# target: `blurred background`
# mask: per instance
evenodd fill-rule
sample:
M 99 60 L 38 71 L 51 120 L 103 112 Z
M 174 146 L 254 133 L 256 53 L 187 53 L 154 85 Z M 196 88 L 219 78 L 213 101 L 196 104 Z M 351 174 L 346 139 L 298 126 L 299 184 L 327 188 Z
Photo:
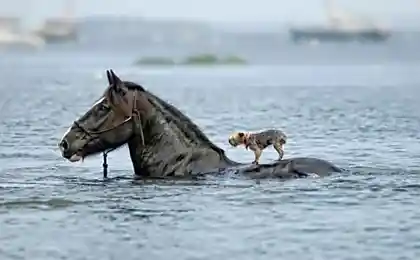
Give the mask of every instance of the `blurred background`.
M 255 1 L 189 0 L 163 1 L 109 0 L 105 1 L 93 0 L 86 1 L 76 0 L 47 0 L 31 1 L 25 0 L 7 1 L 3 0 L 0 15 L 0 44 L 3 50 L 9 51 L 81 50 L 123 52 L 129 52 L 133 55 L 163 56 L 169 58 L 200 52 L 205 53 L 209 52 L 230 53 L 261 63 L 283 62 L 286 56 L 292 55 L 293 59 L 287 62 L 297 62 L 308 55 L 317 55 L 317 51 L 307 52 L 303 55 L 299 55 L 304 45 L 313 48 L 323 43 L 359 44 L 380 45 L 371 55 L 381 56 L 378 52 L 386 46 L 401 46 L 415 48 L 420 39 L 420 0 L 372 0 L 368 1 L 340 0 L 306 0 L 285 1 L 265 0 Z M 354 51 L 350 60 L 363 58 L 365 52 Z M 349 55 L 349 53 L 332 52 L 336 55 Z M 330 56 L 322 52 L 319 58 Z M 420 54 L 410 54 L 408 59 Z M 296 51 L 296 44 L 301 47 Z
M 420 193 L 420 106 L 418 89 L 420 85 L 420 0 L 74 0 L 0 0 L 0 259 L 93 259 L 205 259 L 272 259 L 420 259 L 420 211 L 418 205 Z M 230 147 L 226 139 L 234 130 L 255 131 L 270 128 L 282 129 L 288 137 L 284 158 L 309 156 L 328 160 L 350 172 L 319 179 L 304 179 L 287 181 L 263 180 L 259 184 L 247 179 L 230 178 L 210 179 L 199 183 L 155 184 L 132 184 L 132 164 L 126 148 L 112 152 L 108 159 L 110 181 L 102 181 L 102 156 L 89 157 L 82 163 L 70 163 L 62 158 L 57 144 L 72 122 L 85 113 L 102 94 L 107 85 L 105 70 L 111 68 L 123 79 L 136 82 L 176 106 L 194 121 L 213 142 L 226 151 L 227 156 L 239 162 L 250 163 L 254 155 L 248 150 Z M 262 164 L 278 158 L 273 148 L 268 148 L 261 157 Z

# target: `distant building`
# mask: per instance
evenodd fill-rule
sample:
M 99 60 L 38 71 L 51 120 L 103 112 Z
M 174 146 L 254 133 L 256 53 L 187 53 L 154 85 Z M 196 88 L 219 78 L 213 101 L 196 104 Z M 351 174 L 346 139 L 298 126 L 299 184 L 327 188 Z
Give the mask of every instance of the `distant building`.
M 73 16 L 74 2 L 73 0 L 67 0 L 64 9 L 64 15 L 60 17 L 47 18 L 42 28 L 36 31 L 37 35 L 38 35 L 44 39 L 46 43 L 54 43 L 69 42 L 73 42 L 78 40 L 78 31 L 77 24 Z
M 20 19 L 16 17 L 6 17 L 2 16 L 0 19 L 0 48 L 3 49 L 26 48 L 36 48 L 40 47 L 44 45 L 44 41 L 39 37 L 33 34 L 27 33 L 22 32 L 21 26 Z

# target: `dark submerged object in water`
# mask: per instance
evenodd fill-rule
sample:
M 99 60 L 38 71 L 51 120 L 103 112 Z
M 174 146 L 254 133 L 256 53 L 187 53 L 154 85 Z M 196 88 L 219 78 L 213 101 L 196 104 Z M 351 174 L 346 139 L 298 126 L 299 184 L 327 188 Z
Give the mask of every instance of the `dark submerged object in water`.
M 185 115 L 176 108 L 133 82 L 121 81 L 111 69 L 107 74 L 109 84 L 100 100 L 72 125 L 59 143 L 63 157 L 73 162 L 81 160 L 85 157 L 114 149 L 127 143 L 136 177 L 153 178 L 192 178 L 209 174 L 224 174 L 230 172 L 241 174 L 254 178 L 268 178 L 272 177 L 285 178 L 303 178 L 315 174 L 319 176 L 325 176 L 335 172 L 342 172 L 339 168 L 324 160 L 313 158 L 292 158 L 261 165 L 243 164 L 230 160 L 225 154 L 224 150 L 213 144 L 201 130 Z

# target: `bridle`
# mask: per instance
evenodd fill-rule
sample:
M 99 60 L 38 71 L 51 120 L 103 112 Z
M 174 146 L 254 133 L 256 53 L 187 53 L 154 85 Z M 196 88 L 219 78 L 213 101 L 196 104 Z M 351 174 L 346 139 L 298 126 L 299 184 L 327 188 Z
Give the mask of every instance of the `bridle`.
M 74 125 L 84 133 L 83 139 L 88 139 L 84 146 L 79 149 L 82 150 L 92 141 L 99 138 L 100 135 L 111 131 L 116 129 L 121 126 L 122 126 L 131 121 L 133 122 L 133 126 L 134 134 L 139 134 L 141 139 L 143 147 L 145 143 L 143 130 L 142 128 L 140 111 L 136 108 L 137 100 L 137 92 L 134 91 L 133 99 L 132 108 L 130 116 L 123 121 L 116 125 L 107 129 L 98 131 L 91 131 L 83 126 L 78 121 L 74 121 Z M 107 178 L 108 173 L 107 168 L 108 170 L 107 157 L 108 153 L 113 152 L 116 148 L 110 149 L 104 149 L 103 156 L 103 178 Z

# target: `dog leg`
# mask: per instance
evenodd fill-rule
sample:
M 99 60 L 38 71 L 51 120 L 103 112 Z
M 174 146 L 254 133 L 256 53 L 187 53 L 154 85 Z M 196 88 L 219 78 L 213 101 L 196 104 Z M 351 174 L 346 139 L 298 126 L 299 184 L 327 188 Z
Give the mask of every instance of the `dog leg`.
M 284 155 L 283 144 L 279 142 L 277 142 L 273 144 L 274 149 L 276 150 L 279 155 L 279 159 L 277 160 L 282 160 L 282 159 Z
M 252 163 L 253 164 L 259 164 L 259 159 L 262 153 L 261 149 L 257 148 L 254 148 L 253 151 L 254 151 L 255 159 Z

